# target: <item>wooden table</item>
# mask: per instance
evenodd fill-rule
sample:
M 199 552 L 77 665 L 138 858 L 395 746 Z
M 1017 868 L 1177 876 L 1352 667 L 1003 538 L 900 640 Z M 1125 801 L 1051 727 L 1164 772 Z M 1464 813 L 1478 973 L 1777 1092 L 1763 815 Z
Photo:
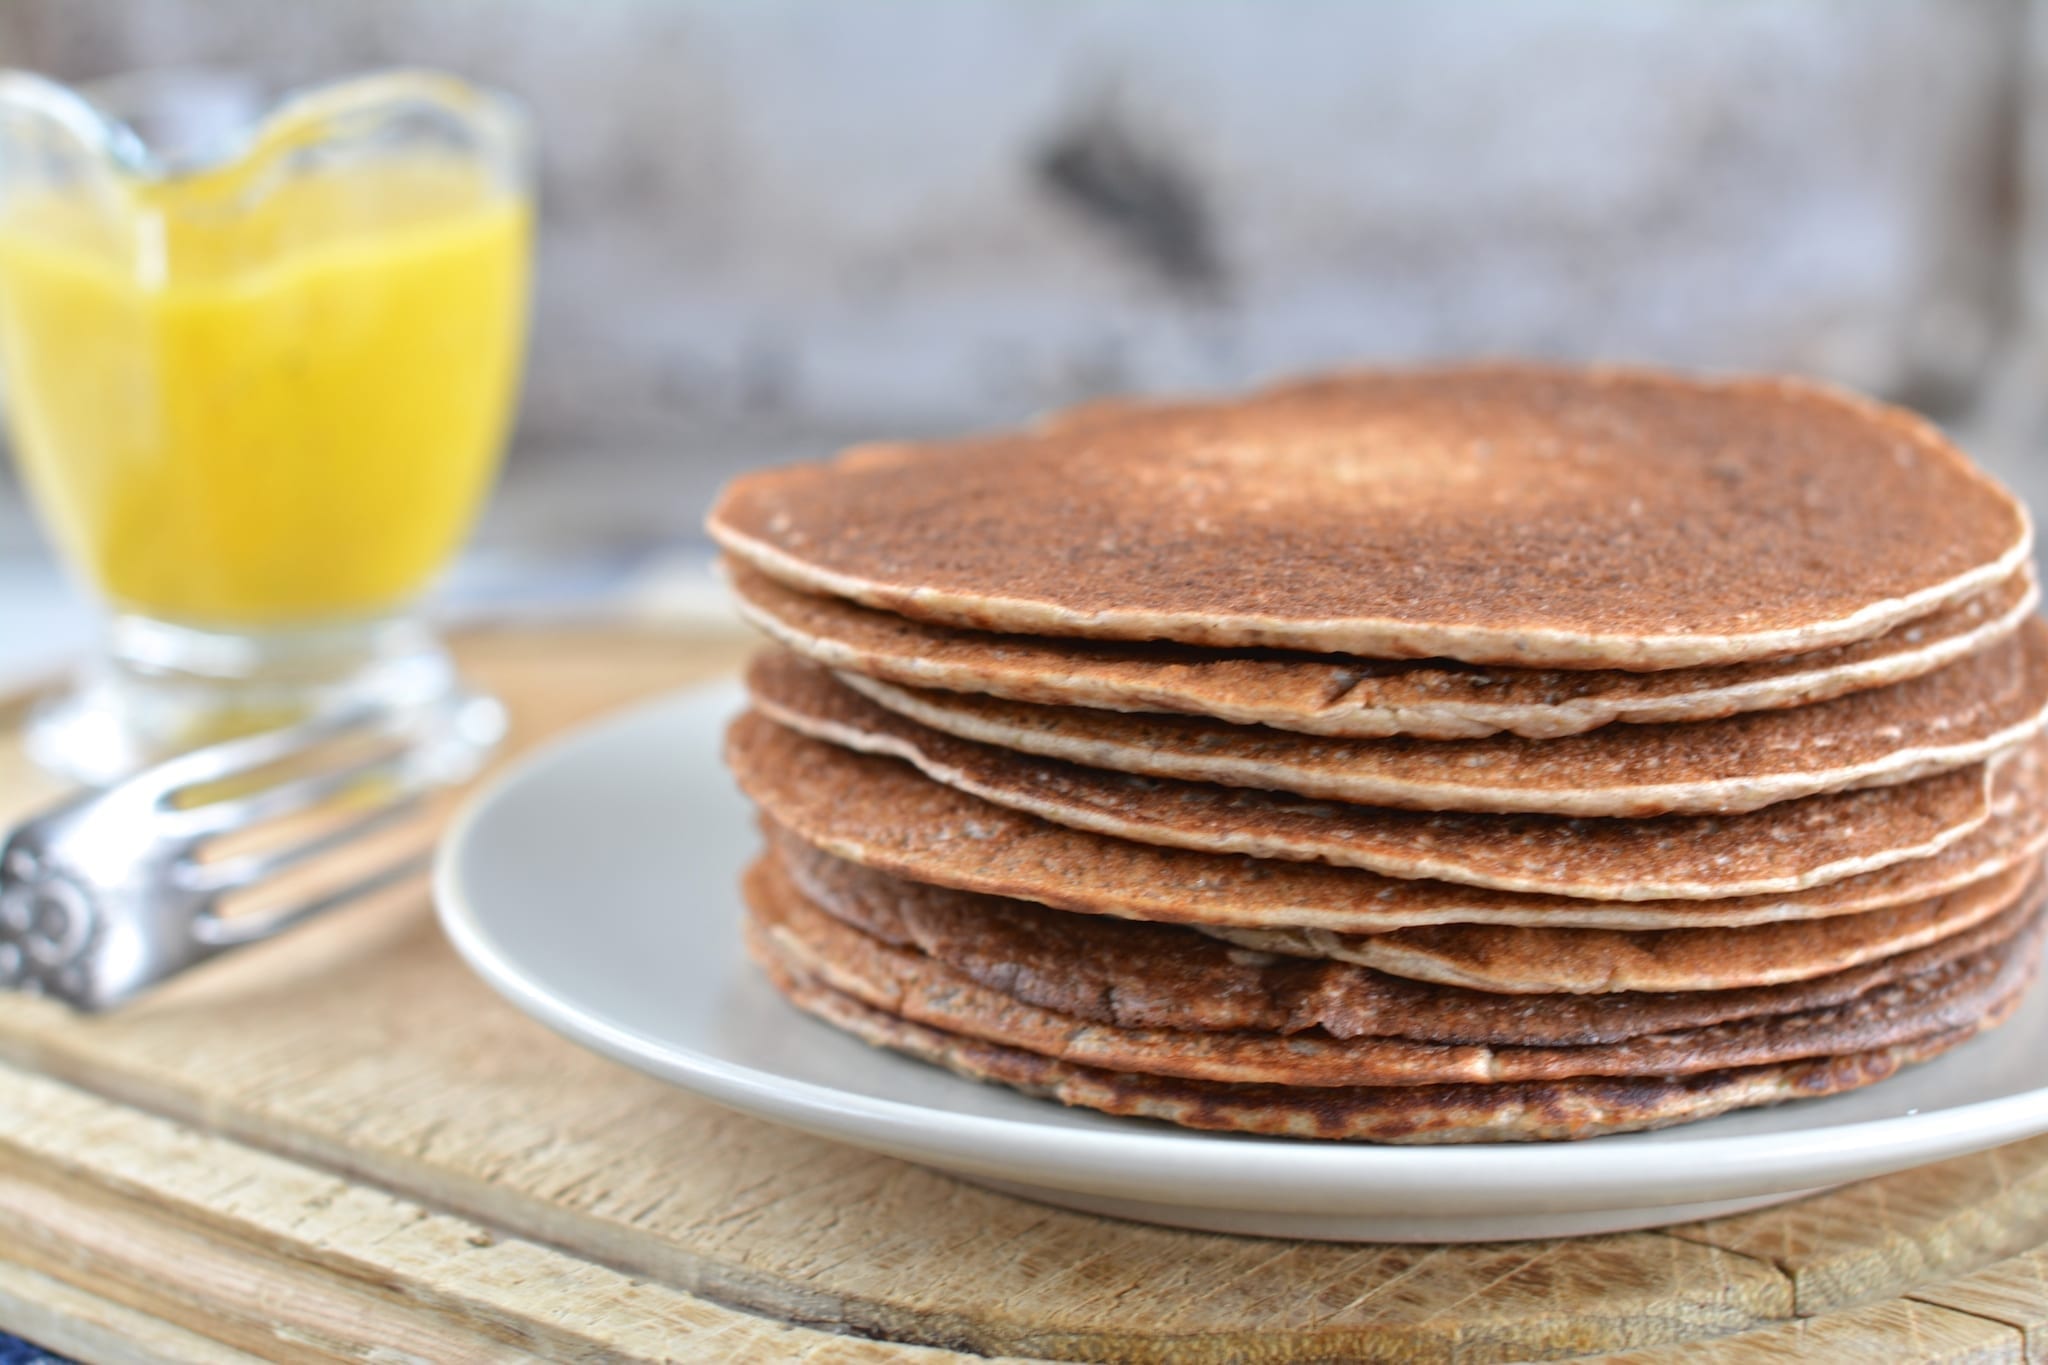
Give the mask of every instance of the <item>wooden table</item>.
M 659 1360 L 950 1361 L 978 1355 L 1124 1361 L 1458 1360 L 2048 1360 L 2048 1140 L 2034 1141 L 1762 1212 L 1677 1228 L 1559 1242 L 1453 1247 L 1299 1244 L 1171 1231 L 1057 1211 L 735 1115 L 563 1043 L 501 1002 L 471 977 L 439 937 L 419 888 L 367 902 L 280 941 L 216 963 L 118 1015 L 81 1020 L 44 1001 L 0 998 L 0 1326 L 94 1361 Z M 469 670 L 509 699 L 522 746 L 622 703 L 730 669 L 744 646 L 731 634 L 595 629 L 475 633 L 462 646 Z M 54 791 L 0 738 L 0 814 L 27 808 Z

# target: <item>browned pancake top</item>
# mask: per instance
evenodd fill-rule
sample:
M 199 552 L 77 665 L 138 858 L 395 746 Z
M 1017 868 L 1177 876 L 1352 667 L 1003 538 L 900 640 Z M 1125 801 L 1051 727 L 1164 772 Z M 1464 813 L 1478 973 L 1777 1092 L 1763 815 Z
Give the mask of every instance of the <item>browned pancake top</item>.
M 1160 847 L 1057 825 L 930 780 L 903 762 L 807 738 L 754 713 L 740 717 L 727 736 L 726 758 L 747 795 L 777 822 L 838 856 L 917 880 L 1023 899 L 1070 910 L 1138 919 L 1260 928 L 1315 927 L 1337 932 L 1372 932 L 1428 924 L 1476 923 L 1640 929 L 1768 923 L 1854 913 L 1936 897 L 2013 866 L 2040 851 L 2048 780 L 2038 742 L 1999 772 L 1999 817 L 1934 857 L 1908 862 L 1805 892 L 1706 901 L 1608 902 L 1487 890 L 1437 881 L 1397 879 L 1349 868 Z
M 1442 656 L 1484 663 L 1653 668 L 1742 661 L 1870 637 L 2011 574 L 2025 557 L 2030 532 L 2021 506 L 1915 417 L 1818 387 L 1781 380 L 1702 381 L 1644 372 L 1481 367 L 1336 376 L 1236 402 L 1141 408 L 1116 418 L 971 440 L 855 450 L 836 462 L 747 475 L 724 491 L 709 526 L 726 549 L 775 577 L 927 620 L 1023 633 L 1286 647 L 1394 658 Z
M 987 799 L 1069 825 L 1176 848 L 1327 862 L 1407 878 L 1433 878 L 1480 887 L 1604 900 L 1711 899 L 1804 889 L 1931 854 L 1967 835 L 1990 816 L 1989 782 L 1982 764 L 1897 786 L 1822 795 L 1728 816 L 1671 815 L 1635 820 L 1397 810 L 1299 798 L 1272 792 L 1125 774 L 1027 755 L 942 734 L 877 707 L 812 665 L 776 668 L 768 657 L 747 675 L 756 706 L 776 721 L 823 740 L 910 760 L 929 776 Z

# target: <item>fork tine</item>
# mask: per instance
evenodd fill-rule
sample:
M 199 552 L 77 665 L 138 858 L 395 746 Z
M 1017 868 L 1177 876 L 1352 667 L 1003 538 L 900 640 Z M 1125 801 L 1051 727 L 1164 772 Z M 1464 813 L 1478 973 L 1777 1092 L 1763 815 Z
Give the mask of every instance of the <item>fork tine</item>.
M 193 937 L 208 948 L 225 949 L 260 941 L 332 909 L 397 884 L 426 870 L 433 858 L 430 852 L 405 856 L 346 885 L 296 905 L 226 918 L 209 912 L 193 921 Z
M 407 792 L 357 818 L 301 841 L 281 847 L 206 863 L 190 862 L 180 864 L 174 873 L 180 886 L 196 893 L 215 894 L 246 888 L 366 836 L 399 823 L 419 810 L 423 794 L 418 790 Z
M 163 832 L 171 838 L 193 840 L 248 828 L 278 818 L 307 811 L 358 786 L 389 783 L 389 801 L 415 794 L 432 784 L 431 770 L 419 751 L 410 749 L 376 754 L 331 769 L 287 780 L 242 797 L 232 797 L 185 809 L 166 811 L 161 818 Z
M 217 743 L 173 757 L 128 779 L 123 785 L 129 792 L 148 793 L 161 803 L 183 789 L 235 777 L 281 761 L 313 747 L 372 729 L 391 718 L 385 709 L 364 705 L 315 716 L 279 729 L 263 731 Z

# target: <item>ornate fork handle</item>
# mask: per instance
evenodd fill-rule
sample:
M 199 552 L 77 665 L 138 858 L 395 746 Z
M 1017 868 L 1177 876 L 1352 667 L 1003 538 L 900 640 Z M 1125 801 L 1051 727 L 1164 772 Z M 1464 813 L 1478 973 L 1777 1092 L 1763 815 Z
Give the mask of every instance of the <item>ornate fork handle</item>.
M 90 889 L 26 848 L 13 847 L 0 862 L 0 986 L 73 1000 L 89 991 L 88 963 L 99 936 L 102 914 Z

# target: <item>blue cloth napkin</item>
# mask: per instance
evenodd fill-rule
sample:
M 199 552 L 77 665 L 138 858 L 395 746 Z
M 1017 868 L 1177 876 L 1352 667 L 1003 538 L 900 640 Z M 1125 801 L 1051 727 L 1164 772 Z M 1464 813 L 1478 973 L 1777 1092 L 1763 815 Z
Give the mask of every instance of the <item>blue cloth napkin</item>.
M 0 1334 L 0 1365 L 69 1365 L 65 1361 L 19 1339 Z

